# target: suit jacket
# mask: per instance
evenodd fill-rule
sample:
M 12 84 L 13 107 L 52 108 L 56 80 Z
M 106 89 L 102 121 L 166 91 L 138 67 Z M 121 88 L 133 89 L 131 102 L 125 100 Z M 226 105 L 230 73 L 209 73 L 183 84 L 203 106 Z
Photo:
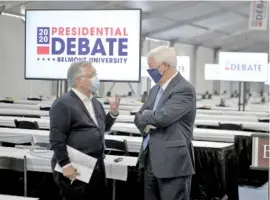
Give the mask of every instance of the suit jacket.
M 73 91 L 69 91 L 69 92 L 58 98 L 53 104 L 51 108 L 49 113 L 50 117 L 50 142 L 51 146 L 54 151 L 54 155 L 52 159 L 52 167 L 54 167 L 57 161 L 61 167 L 71 162 L 70 161 L 67 152 L 66 144 L 90 156 L 94 157 L 98 159 L 104 157 L 104 148 L 105 150 L 104 135 L 105 131 L 110 130 L 115 120 L 108 112 L 107 116 L 101 103 L 94 97 L 93 97 L 92 101 L 95 114 L 98 122 L 98 127 L 95 123 L 86 108 L 83 102 L 79 98 Z
M 196 113 L 196 94 L 193 86 L 178 73 L 171 81 L 165 90 L 159 102 L 155 111 L 153 111 L 154 102 L 160 86 L 156 85 L 150 90 L 148 99 L 137 114 L 136 114 L 134 122 L 144 137 L 146 136 L 144 129 L 148 124 L 157 127 L 150 132 L 149 146 L 147 154 L 142 148 L 138 160 L 139 168 L 143 168 L 145 163 L 145 156 L 149 155 L 154 175 L 159 178 L 170 178 L 191 175 L 195 173 L 194 168 L 194 156 L 192 143 L 193 135 L 193 129 Z M 148 110 L 144 114 L 144 110 Z

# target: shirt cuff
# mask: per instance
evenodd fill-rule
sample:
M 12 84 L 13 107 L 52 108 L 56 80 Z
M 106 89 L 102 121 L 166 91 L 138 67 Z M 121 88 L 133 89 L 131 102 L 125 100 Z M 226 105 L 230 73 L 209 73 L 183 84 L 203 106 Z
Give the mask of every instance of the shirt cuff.
M 61 168 L 66 168 L 72 166 L 72 164 L 70 163 L 66 165 Z
M 147 133 L 148 133 L 150 129 L 149 128 L 147 125 L 144 129 L 144 132 Z
M 110 113 L 110 116 L 115 119 L 116 119 L 119 114 L 118 115 L 114 115 Z

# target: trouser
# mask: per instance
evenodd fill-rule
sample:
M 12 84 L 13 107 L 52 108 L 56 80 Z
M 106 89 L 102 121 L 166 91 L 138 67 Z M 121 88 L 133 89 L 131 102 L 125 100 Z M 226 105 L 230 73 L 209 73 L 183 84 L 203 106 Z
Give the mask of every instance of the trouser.
M 59 186 L 61 194 L 63 200 L 101 200 L 106 199 L 106 198 L 105 194 L 108 193 L 106 186 L 106 181 L 105 166 L 103 160 L 102 161 L 98 161 L 94 170 L 91 178 L 89 183 L 87 184 L 78 180 L 73 181 L 71 185 L 71 181 L 62 174 L 55 171 L 53 173 L 54 179 L 58 186 Z
M 158 178 L 154 176 L 150 160 L 148 155 L 148 158 L 146 158 L 146 164 L 144 168 L 144 199 L 147 200 L 189 200 L 191 185 L 191 180 L 192 176 L 187 176 L 171 178 Z

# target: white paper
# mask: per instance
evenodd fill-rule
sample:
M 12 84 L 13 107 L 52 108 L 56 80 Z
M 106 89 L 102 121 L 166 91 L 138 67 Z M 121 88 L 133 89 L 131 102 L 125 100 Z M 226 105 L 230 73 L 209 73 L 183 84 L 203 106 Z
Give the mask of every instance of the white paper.
M 133 157 L 117 156 L 106 156 L 105 163 L 106 174 L 107 178 L 118 180 L 126 181 L 127 180 L 128 170 L 128 166 L 135 166 L 137 161 L 137 158 Z M 122 158 L 122 160 L 118 162 L 113 161 L 118 158 Z
M 91 177 L 97 161 L 98 160 L 81 152 L 69 146 L 67 146 L 68 155 L 72 165 L 76 169 L 79 174 L 79 175 L 76 176 L 76 179 L 82 181 L 86 183 L 89 183 Z M 55 170 L 61 173 L 63 173 L 63 170 L 57 162 L 55 169 Z

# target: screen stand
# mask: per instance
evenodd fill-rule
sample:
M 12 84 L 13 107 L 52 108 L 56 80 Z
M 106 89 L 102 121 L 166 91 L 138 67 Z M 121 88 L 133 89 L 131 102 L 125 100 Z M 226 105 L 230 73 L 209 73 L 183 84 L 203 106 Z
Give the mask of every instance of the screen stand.
M 129 87 L 133 94 L 135 95 L 136 94 L 131 84 L 131 83 L 128 82 Z M 113 82 L 113 83 L 109 90 L 107 91 L 110 92 L 111 92 L 115 86 L 116 82 Z
M 243 82 L 243 96 L 242 94 L 243 100 L 242 99 L 243 103 L 243 111 L 245 111 L 245 106 L 247 102 L 245 101 L 247 100 L 246 97 L 246 92 L 247 94 L 246 89 L 246 85 L 247 87 L 246 82 Z
M 238 105 L 238 111 L 242 111 L 241 110 L 245 111 L 246 97 L 246 86 L 245 82 L 239 82 L 239 90 Z
M 68 88 L 67 84 L 67 80 L 57 80 L 57 91 L 56 89 L 57 93 L 57 97 L 59 97 L 63 95 L 63 94 L 67 92 Z

